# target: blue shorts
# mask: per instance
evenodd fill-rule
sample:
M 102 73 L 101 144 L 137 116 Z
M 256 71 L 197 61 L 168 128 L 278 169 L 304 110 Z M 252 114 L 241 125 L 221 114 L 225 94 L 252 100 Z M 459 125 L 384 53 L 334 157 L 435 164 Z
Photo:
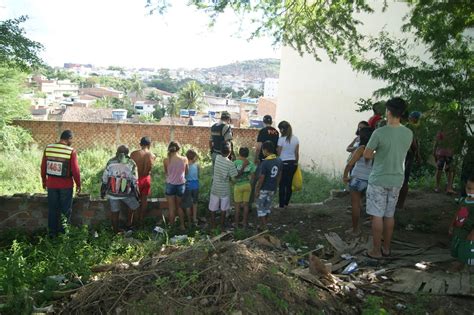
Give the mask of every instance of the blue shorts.
M 261 190 L 258 198 L 256 202 L 257 208 L 257 216 L 260 217 L 264 217 L 270 214 L 271 212 L 272 200 L 275 193 L 276 192 L 272 191 Z
M 185 184 L 178 185 L 174 185 L 169 183 L 166 183 L 166 188 L 165 192 L 166 196 L 176 196 L 181 197 L 184 195 L 185 189 Z
M 368 180 L 365 180 L 357 178 L 352 178 L 349 183 L 349 187 L 350 191 L 359 192 L 365 192 L 368 186 Z

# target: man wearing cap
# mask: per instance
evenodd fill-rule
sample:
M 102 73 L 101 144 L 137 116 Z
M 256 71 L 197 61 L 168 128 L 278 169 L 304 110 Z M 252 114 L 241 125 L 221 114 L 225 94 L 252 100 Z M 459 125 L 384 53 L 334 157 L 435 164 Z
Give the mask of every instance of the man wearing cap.
M 132 152 L 130 156 L 132 160 L 136 163 L 137 167 L 138 175 L 138 187 L 140 195 L 140 207 L 136 217 L 137 223 L 141 226 L 143 223 L 144 215 L 146 211 L 147 207 L 148 196 L 151 195 L 151 170 L 156 157 L 150 150 L 151 144 L 151 139 L 146 136 L 141 139 L 140 143 L 141 149 L 136 151 Z
M 271 141 L 276 149 L 279 137 L 279 133 L 272 125 L 272 117 L 269 115 L 265 115 L 263 118 L 263 122 L 265 127 L 260 130 L 257 137 L 256 153 L 255 158 L 255 165 L 259 165 L 265 158 L 261 149 L 262 144 L 267 141 Z
M 231 148 L 231 153 L 230 157 L 234 158 L 234 154 L 232 140 L 232 132 L 230 124 L 231 122 L 231 116 L 227 111 L 223 111 L 221 115 L 220 121 L 214 124 L 211 128 L 211 135 L 209 143 L 213 166 L 215 162 L 216 156 L 221 154 L 224 143 L 230 142 Z
M 80 172 L 77 156 L 77 152 L 71 147 L 73 138 L 73 134 L 71 130 L 64 130 L 61 135 L 59 143 L 49 144 L 44 151 L 41 166 L 42 188 L 47 189 L 48 197 L 48 224 L 49 236 L 54 237 L 65 230 L 61 223 L 61 215 L 64 215 L 69 223 L 72 210 L 73 189 L 75 181 L 76 187 L 76 193 L 80 193 L 81 189 Z

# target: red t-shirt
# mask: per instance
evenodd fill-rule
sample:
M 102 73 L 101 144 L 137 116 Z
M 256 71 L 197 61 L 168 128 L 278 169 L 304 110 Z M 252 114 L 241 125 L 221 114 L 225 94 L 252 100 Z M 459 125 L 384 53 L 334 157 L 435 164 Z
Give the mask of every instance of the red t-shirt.
M 382 118 L 382 116 L 378 114 L 377 114 L 373 116 L 369 119 L 368 123 L 371 128 L 375 129 L 377 125 L 377 124 Z
M 77 153 L 74 149 L 71 154 L 70 164 L 71 172 L 72 176 L 68 177 L 47 176 L 46 171 L 46 163 L 47 159 L 44 153 L 43 156 L 41 166 L 41 174 L 43 186 L 53 189 L 60 189 L 73 188 L 75 181 L 76 187 L 81 188 L 80 174 L 79 163 L 78 164 Z

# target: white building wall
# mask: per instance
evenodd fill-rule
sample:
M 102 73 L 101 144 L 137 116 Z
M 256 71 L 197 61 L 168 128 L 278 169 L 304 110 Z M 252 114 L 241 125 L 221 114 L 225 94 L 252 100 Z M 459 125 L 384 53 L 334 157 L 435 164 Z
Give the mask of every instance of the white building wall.
M 264 82 L 264 97 L 267 98 L 274 98 L 274 99 L 278 98 L 278 91 L 279 79 L 277 78 L 266 78 Z
M 306 167 L 315 165 L 321 170 L 328 173 L 342 174 L 348 155 L 345 149 L 350 142 L 354 139 L 357 123 L 362 120 L 368 120 L 373 112 L 358 113 L 356 102 L 361 98 L 370 97 L 373 91 L 382 86 L 382 82 L 374 80 L 365 75 L 355 73 L 347 62 L 340 61 L 335 64 L 329 61 L 322 52 L 323 62 L 316 62 L 313 56 L 305 55 L 301 57 L 293 48 L 283 47 L 282 52 L 278 94 L 277 121 L 286 120 L 292 125 L 294 133 L 300 139 L 301 163 Z M 365 33 L 377 34 L 386 24 L 386 30 L 390 32 L 399 32 L 402 22 L 402 18 L 407 12 L 407 6 L 402 3 L 390 3 L 386 12 L 381 14 L 380 10 L 369 16 L 365 15 L 360 18 L 365 23 L 361 30 Z

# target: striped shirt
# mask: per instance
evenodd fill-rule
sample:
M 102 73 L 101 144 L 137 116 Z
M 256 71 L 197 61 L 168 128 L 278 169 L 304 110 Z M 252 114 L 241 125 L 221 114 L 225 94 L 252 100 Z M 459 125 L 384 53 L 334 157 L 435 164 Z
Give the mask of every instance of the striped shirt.
M 233 162 L 226 158 L 221 155 L 217 155 L 214 167 L 213 181 L 212 183 L 211 194 L 218 197 L 227 197 L 231 195 L 230 188 L 230 179 L 237 176 L 238 172 Z

